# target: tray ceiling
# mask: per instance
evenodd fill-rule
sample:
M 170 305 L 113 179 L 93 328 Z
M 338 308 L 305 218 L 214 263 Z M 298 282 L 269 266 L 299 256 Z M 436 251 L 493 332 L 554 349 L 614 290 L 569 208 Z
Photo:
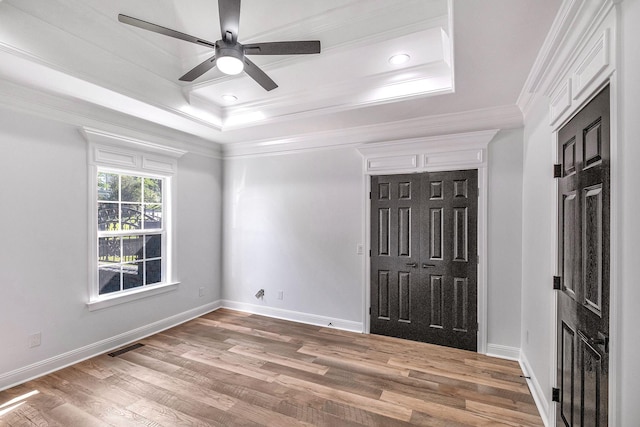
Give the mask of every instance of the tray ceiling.
M 0 0 L 0 75 L 4 81 L 113 110 L 220 143 L 275 140 L 308 133 L 326 132 L 470 111 L 514 106 L 528 73 L 558 7 L 560 0 L 484 0 L 480 2 L 437 0 L 334 0 L 312 1 L 280 0 L 242 0 L 239 41 L 243 43 L 271 41 L 320 39 L 323 53 L 316 55 L 251 57 L 280 87 L 268 93 L 246 75 L 226 76 L 214 68 L 190 84 L 178 81 L 180 76 L 213 54 L 210 49 L 122 24 L 116 19 L 119 12 L 211 41 L 220 39 L 217 0 L 129 0 Z M 402 53 L 411 56 L 408 62 L 396 66 L 388 61 L 391 56 Z

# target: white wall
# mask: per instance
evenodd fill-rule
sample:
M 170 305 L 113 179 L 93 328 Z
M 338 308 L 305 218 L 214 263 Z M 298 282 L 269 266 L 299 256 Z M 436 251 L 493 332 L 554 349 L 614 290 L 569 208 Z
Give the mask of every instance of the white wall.
M 361 157 L 354 148 L 284 154 L 225 159 L 224 179 L 224 269 L 223 292 L 225 304 L 241 309 L 321 324 L 322 320 L 355 330 L 363 330 L 364 259 L 356 253 L 356 245 L 364 241 L 363 205 L 365 192 Z M 489 240 L 490 249 L 488 290 L 490 351 L 517 357 L 520 341 L 520 284 L 521 216 L 522 130 L 501 131 L 490 144 L 489 207 Z M 267 293 L 263 301 L 253 297 L 260 287 Z M 277 300 L 278 290 L 284 290 L 284 300 Z
M 500 131 L 489 144 L 488 222 L 488 278 L 487 283 L 488 305 L 488 349 L 490 353 L 500 349 L 492 346 L 505 346 L 512 350 L 516 350 L 520 348 L 521 286 L 522 264 L 522 181 L 523 159 L 523 129 Z M 518 357 L 517 353 L 512 356 Z
M 87 144 L 76 127 L 0 108 L 0 195 L 2 199 L 0 219 L 0 340 L 2 347 L 0 354 L 0 390 L 13 382 L 55 367 L 66 360 L 63 356 L 71 353 L 84 356 L 97 343 L 110 340 L 140 328 L 210 305 L 220 297 L 221 259 L 220 243 L 221 225 L 221 161 L 189 153 L 179 160 L 177 224 L 178 234 L 178 279 L 182 282 L 176 291 L 92 312 L 87 311 L 88 190 Z M 28 335 L 41 331 L 43 344 L 35 348 L 28 348 Z M 198 298 L 198 287 L 206 287 L 206 297 Z
M 552 224 L 554 212 L 553 151 L 551 127 L 549 127 L 548 108 L 544 102 L 539 102 L 527 118 L 524 130 L 524 170 L 522 191 L 523 197 L 522 244 L 522 355 L 526 365 L 532 371 L 539 393 L 543 393 L 546 406 L 543 411 L 548 412 L 548 403 L 551 397 L 551 388 L 555 383 L 551 375 L 551 365 L 553 358 L 553 352 L 550 346 L 554 336 L 552 279 L 554 266 L 551 251 L 553 245 Z
M 362 322 L 363 293 L 362 288 L 363 256 L 356 253 L 357 244 L 363 243 L 362 212 L 364 190 L 360 156 L 355 149 L 336 149 L 330 150 L 271 156 L 226 159 L 224 170 L 224 270 L 223 299 L 236 303 L 238 308 L 268 313 L 259 307 L 270 307 L 274 309 L 270 314 L 303 320 L 306 314 L 317 316 L 316 323 L 333 321 L 334 325 L 354 329 Z M 261 287 L 265 290 L 264 300 L 258 300 L 254 296 Z M 277 291 L 283 291 L 283 300 L 277 300 Z
M 640 51 L 639 47 L 640 35 L 640 0 L 626 0 L 621 3 L 620 19 L 622 40 L 619 80 L 620 85 L 619 100 L 619 152 L 617 162 L 621 178 L 617 200 L 620 204 L 620 215 L 616 219 L 621 226 L 616 241 L 611 242 L 621 251 L 619 262 L 620 267 L 618 281 L 621 291 L 621 327 L 619 341 L 621 351 L 619 375 L 620 379 L 619 397 L 620 401 L 620 426 L 637 426 L 640 419 L 640 377 L 638 373 L 638 355 L 640 355 L 640 287 L 638 283 L 638 260 L 640 260 L 640 224 L 637 213 L 640 212 L 640 195 L 638 184 L 640 180 L 640 169 L 637 164 L 640 159 L 640 73 Z

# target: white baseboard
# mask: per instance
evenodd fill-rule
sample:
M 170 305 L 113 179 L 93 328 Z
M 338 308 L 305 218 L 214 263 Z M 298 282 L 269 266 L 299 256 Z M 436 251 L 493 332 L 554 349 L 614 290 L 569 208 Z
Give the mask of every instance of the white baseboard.
M 333 328 L 353 332 L 362 333 L 364 328 L 362 323 L 342 319 L 323 316 L 288 310 L 271 307 L 233 301 L 227 300 L 222 300 L 222 307 L 254 314 L 302 323 Z
M 534 375 L 529 363 L 524 353 L 521 353 L 519 362 L 524 375 L 530 377 L 530 379 L 526 380 L 541 417 L 546 427 L 550 427 L 554 424 L 549 419 L 549 404 L 545 397 L 541 387 L 535 375 Z
M 495 344 L 487 344 L 487 351 L 486 355 L 494 357 L 516 361 L 520 361 L 520 348 L 501 345 Z
M 115 349 L 170 328 L 220 308 L 221 304 L 219 300 L 175 315 L 115 336 L 50 358 L 0 375 L 0 391 L 56 371 L 79 362 Z

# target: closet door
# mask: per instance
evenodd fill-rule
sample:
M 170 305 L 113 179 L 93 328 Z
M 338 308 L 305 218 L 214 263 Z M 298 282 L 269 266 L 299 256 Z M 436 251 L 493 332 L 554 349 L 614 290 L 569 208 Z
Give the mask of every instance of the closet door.
M 477 170 L 402 175 L 378 176 L 372 178 L 371 221 L 372 228 L 371 279 L 371 333 L 375 333 L 477 351 Z
M 372 217 L 371 250 L 371 333 L 413 339 L 416 318 L 420 310 L 420 250 L 420 192 L 421 177 L 417 174 L 410 175 L 378 176 L 372 177 L 371 212 Z
M 609 310 L 610 270 L 609 266 L 610 206 L 610 149 L 609 88 L 607 87 L 558 132 L 559 157 L 562 172 L 558 185 L 559 230 L 558 241 L 561 288 L 558 294 L 558 323 L 557 327 L 558 347 L 558 370 L 559 406 L 557 412 L 557 426 L 606 426 L 608 421 Z

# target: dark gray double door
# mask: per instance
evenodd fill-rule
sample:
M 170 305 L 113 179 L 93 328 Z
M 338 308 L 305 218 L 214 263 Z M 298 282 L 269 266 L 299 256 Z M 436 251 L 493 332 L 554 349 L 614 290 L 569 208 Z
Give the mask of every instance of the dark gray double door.
M 371 180 L 371 302 L 370 331 L 374 333 L 476 351 L 477 347 L 477 213 L 478 192 L 477 170 L 466 170 L 402 175 L 374 176 Z

